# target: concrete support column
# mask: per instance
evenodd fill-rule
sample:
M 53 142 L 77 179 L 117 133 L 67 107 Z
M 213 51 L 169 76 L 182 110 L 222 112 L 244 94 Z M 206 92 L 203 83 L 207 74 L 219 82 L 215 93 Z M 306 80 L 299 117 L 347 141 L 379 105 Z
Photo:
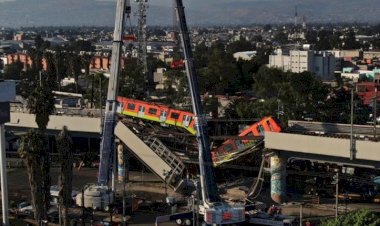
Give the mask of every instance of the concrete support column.
M 118 178 L 118 182 L 120 183 L 124 183 L 125 179 L 125 165 L 124 152 L 124 148 L 122 144 L 120 142 L 117 146 L 117 162 Z
M 286 166 L 287 160 L 286 158 L 282 156 L 277 152 L 276 154 L 270 157 L 270 161 L 271 181 L 271 197 L 273 201 L 280 204 L 287 201 L 286 200 L 287 196 L 286 195 Z

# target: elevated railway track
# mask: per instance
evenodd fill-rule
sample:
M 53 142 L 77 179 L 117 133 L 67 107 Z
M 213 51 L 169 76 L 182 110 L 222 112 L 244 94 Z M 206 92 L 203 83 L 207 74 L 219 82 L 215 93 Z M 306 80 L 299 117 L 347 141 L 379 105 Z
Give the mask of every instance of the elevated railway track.
M 302 133 L 310 135 L 321 135 L 335 137 L 339 137 L 346 138 L 351 135 L 351 125 L 349 124 L 330 123 L 322 122 L 315 122 L 305 121 L 289 120 L 288 123 L 289 128 L 287 132 L 296 133 Z M 370 125 L 352 125 L 352 131 L 353 135 L 357 138 L 364 139 L 380 141 L 379 140 L 378 136 L 380 132 L 380 126 L 375 127 Z

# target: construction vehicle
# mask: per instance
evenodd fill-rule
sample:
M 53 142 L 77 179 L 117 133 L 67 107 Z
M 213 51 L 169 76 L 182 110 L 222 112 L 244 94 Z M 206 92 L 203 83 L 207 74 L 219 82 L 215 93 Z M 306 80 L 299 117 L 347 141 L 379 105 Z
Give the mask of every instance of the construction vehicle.
M 199 153 L 200 190 L 201 196 L 201 200 L 195 211 L 199 210 L 199 214 L 203 216 L 204 223 L 210 225 L 233 224 L 245 221 L 245 206 L 231 206 L 221 200 L 213 172 L 213 165 L 211 155 L 209 137 L 206 128 L 206 122 L 201 103 L 199 88 L 194 66 L 191 44 L 182 0 L 175 0 L 175 4 L 178 23 L 180 30 L 180 37 L 183 48 L 186 70 L 191 96 L 194 117 Z M 186 214 L 192 216 L 188 213 L 181 213 L 168 216 L 164 216 L 156 218 L 156 225 L 166 221 L 174 221 L 178 219 L 185 218 Z
M 81 195 L 85 197 L 77 197 L 83 200 L 81 204 L 87 206 L 95 206 L 101 209 L 105 207 L 109 203 L 113 202 L 113 196 L 109 190 L 109 181 L 111 165 L 114 149 L 114 131 L 116 119 L 116 115 L 117 101 L 116 101 L 118 86 L 118 78 L 120 73 L 121 67 L 120 61 L 123 42 L 123 34 L 125 19 L 128 18 L 131 11 L 130 0 L 117 0 L 116 9 L 116 14 L 111 61 L 111 65 L 108 88 L 107 98 L 103 124 L 100 152 L 100 160 L 98 182 L 96 185 L 92 185 L 85 188 Z M 107 203 L 103 201 L 108 197 Z

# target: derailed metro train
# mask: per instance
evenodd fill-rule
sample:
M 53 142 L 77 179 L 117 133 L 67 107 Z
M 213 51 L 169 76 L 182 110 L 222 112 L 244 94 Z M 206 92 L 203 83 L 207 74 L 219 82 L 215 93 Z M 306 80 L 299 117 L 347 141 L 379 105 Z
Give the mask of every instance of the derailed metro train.
M 118 113 L 132 117 L 135 117 L 147 120 L 183 128 L 192 134 L 196 134 L 194 115 L 193 113 L 170 108 L 162 104 L 152 103 L 118 96 L 117 101 L 119 102 Z M 233 160 L 245 151 L 257 144 L 257 140 L 240 140 L 230 139 L 225 141 L 222 145 L 211 152 L 214 165 L 218 165 Z M 275 117 L 264 117 L 264 118 L 248 127 L 241 132 L 238 136 L 265 136 L 265 131 L 280 132 L 283 130 L 280 122 Z

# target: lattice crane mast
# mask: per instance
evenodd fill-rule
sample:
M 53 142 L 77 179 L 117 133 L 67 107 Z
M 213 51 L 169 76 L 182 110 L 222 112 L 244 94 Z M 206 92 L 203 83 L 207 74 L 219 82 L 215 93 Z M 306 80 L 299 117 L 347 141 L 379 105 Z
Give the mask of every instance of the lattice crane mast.
M 139 61 L 139 62 L 142 66 L 142 74 L 145 80 L 145 86 L 146 91 L 149 91 L 148 67 L 147 64 L 147 44 L 146 17 L 146 13 L 148 6 L 148 0 L 136 0 L 134 1 L 138 4 L 137 8 L 138 8 L 136 13 L 138 18 L 138 32 L 137 36 L 138 44 L 137 57 Z

